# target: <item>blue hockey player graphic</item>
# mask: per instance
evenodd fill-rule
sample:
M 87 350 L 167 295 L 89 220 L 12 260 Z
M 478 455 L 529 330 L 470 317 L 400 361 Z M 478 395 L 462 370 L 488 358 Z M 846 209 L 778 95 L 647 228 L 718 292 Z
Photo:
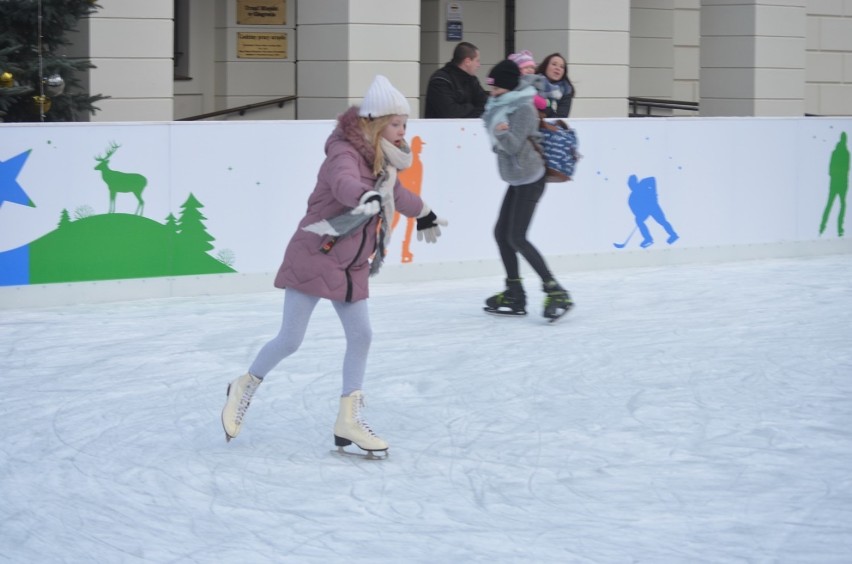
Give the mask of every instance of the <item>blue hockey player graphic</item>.
M 672 245 L 679 237 L 671 225 L 667 220 L 658 200 L 655 177 L 646 177 L 640 181 L 635 174 L 629 177 L 628 182 L 631 192 L 628 200 L 628 204 L 635 217 L 636 226 L 642 235 L 643 239 L 640 244 L 643 249 L 655 243 L 645 222 L 649 217 L 654 219 L 668 234 L 667 243 Z

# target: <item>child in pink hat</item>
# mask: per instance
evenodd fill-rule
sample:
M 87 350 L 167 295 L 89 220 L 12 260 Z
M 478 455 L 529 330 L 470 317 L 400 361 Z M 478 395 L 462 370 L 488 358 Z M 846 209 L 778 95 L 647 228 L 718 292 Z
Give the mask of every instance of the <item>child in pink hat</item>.
M 519 68 L 522 75 L 535 74 L 536 64 L 532 53 L 526 49 L 519 52 L 509 55 L 508 59 L 516 63 Z
M 534 75 L 536 70 L 536 64 L 532 53 L 528 50 L 523 50 L 509 55 L 508 59 L 516 63 L 520 70 L 522 77 L 526 75 Z M 548 104 L 547 100 L 539 94 L 534 96 L 533 102 L 537 110 L 544 111 Z M 538 81 L 531 79 L 527 79 L 539 90 Z

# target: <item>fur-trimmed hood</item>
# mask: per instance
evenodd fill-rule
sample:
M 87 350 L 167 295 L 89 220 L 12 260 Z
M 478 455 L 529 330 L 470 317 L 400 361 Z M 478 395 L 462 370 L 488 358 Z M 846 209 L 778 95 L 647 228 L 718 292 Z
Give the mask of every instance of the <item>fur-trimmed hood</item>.
M 359 106 L 352 106 L 338 117 L 338 123 L 333 133 L 328 139 L 325 146 L 325 151 L 327 155 L 333 144 L 343 142 L 348 143 L 354 147 L 358 153 L 362 155 L 365 160 L 371 167 L 376 155 L 375 150 L 369 143 L 359 123 L 360 118 L 358 114 L 359 110 Z
M 360 199 L 367 191 L 375 189 L 377 177 L 372 171 L 375 149 L 371 147 L 359 124 L 358 107 L 353 107 L 343 113 L 325 145 L 326 156 L 317 175 L 316 185 L 308 198 L 307 209 L 287 247 L 284 258 L 275 279 L 275 287 L 295 289 L 311 295 L 332 300 L 354 302 L 367 298 L 369 294 L 370 257 L 377 248 L 378 217 L 372 215 L 365 224 L 344 237 L 335 237 L 306 228 L 317 223 L 346 214 L 359 205 Z M 403 216 L 412 218 L 422 214 L 425 205 L 419 196 L 404 188 L 398 180 L 391 185 L 388 178 L 388 186 L 392 189 L 394 208 Z M 383 180 L 378 191 L 386 184 Z

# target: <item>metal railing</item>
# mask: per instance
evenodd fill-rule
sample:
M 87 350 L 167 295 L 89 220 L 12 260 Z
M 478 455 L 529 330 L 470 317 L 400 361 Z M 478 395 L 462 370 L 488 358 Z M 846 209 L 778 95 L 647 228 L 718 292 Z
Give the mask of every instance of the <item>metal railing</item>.
M 628 117 L 672 117 L 672 114 L 654 114 L 653 109 L 672 110 L 684 110 L 694 112 L 699 112 L 699 102 L 694 102 L 638 97 L 628 97 L 631 110 Z M 804 117 L 822 117 L 823 114 L 804 113 Z M 640 108 L 644 108 L 644 112 L 640 112 Z
M 652 109 L 675 110 L 682 110 L 698 112 L 699 108 L 698 102 L 680 101 L 673 100 L 638 97 L 627 97 L 631 110 L 628 117 L 671 117 L 653 113 Z M 644 108 L 644 113 L 640 112 L 640 108 Z
M 295 101 L 298 96 L 286 96 L 265 101 L 232 108 L 225 109 L 189 117 L 181 118 L 176 121 L 193 121 L 237 113 L 241 116 L 252 110 L 274 105 L 276 105 L 281 109 L 286 102 Z

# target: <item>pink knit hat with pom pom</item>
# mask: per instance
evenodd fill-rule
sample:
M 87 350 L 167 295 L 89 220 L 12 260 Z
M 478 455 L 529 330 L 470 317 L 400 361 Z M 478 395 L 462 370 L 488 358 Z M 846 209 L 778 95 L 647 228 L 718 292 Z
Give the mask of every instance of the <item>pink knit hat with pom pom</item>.
M 536 65 L 533 55 L 529 50 L 523 50 L 519 52 L 510 55 L 507 57 L 518 65 L 519 69 L 523 70 L 526 67 L 535 67 Z

